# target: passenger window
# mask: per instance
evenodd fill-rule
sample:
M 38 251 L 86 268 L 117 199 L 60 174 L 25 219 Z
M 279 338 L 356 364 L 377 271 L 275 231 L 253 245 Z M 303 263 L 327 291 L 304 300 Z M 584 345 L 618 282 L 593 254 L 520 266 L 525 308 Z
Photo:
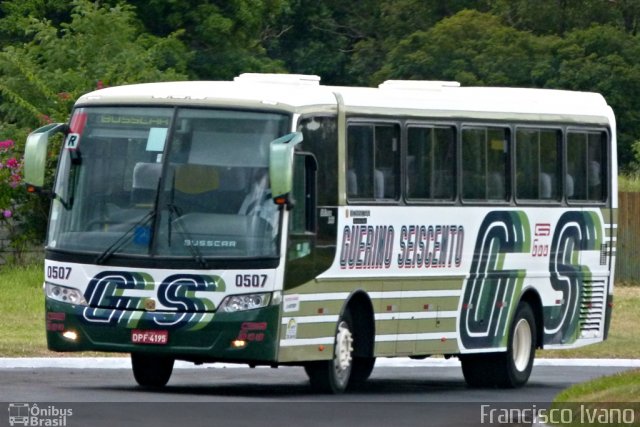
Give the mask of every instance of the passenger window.
M 508 186 L 509 132 L 507 128 L 491 127 L 465 127 L 462 131 L 462 159 L 463 163 L 462 180 L 462 195 L 464 200 L 479 201 L 504 201 L 508 199 L 509 190 Z
M 518 128 L 516 132 L 515 148 L 516 152 L 516 198 L 527 200 L 560 200 L 559 186 L 561 182 L 560 175 L 560 158 L 561 134 L 560 130 L 528 128 Z
M 606 132 L 572 130 L 567 133 L 567 160 L 566 195 L 569 200 L 602 201 L 606 200 L 606 143 Z
M 313 153 L 317 160 L 319 173 L 317 175 L 317 192 L 318 190 L 317 201 L 319 206 L 333 206 L 337 205 L 338 196 L 337 185 L 337 174 L 332 172 L 338 170 L 337 143 L 337 120 L 335 116 L 315 116 L 311 117 L 307 117 L 301 120 L 297 130 L 302 132 L 304 138 L 301 147 L 302 151 Z
M 456 150 L 455 129 L 451 127 L 431 127 L 411 126 L 408 130 L 408 140 L 406 193 L 408 199 L 419 200 L 453 200 L 456 194 L 455 175 Z
M 399 155 L 400 151 L 399 136 L 399 126 L 394 124 L 353 124 L 348 126 L 347 141 L 347 156 L 348 160 L 347 175 L 347 196 L 352 200 L 360 199 L 369 200 L 397 200 L 399 196 Z

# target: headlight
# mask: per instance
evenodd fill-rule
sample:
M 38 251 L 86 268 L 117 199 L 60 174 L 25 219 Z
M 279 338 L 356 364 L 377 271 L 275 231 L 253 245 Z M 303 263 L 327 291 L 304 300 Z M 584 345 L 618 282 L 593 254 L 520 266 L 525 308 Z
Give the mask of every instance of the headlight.
M 224 312 L 229 312 L 227 313 L 242 311 L 255 309 L 264 307 L 269 305 L 271 294 L 269 293 L 262 293 L 258 294 L 251 294 L 227 296 L 221 303 L 218 309 Z
M 53 284 L 51 283 L 45 283 L 45 290 L 46 296 L 54 300 L 72 304 L 81 305 L 88 305 L 81 291 L 77 289 Z

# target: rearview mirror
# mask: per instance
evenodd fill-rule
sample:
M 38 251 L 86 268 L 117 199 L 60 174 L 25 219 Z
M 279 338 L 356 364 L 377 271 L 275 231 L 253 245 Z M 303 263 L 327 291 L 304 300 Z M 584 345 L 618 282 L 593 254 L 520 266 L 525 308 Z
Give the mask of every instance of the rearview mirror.
M 29 185 L 40 188 L 44 185 L 44 181 L 46 161 L 49 138 L 59 132 L 66 132 L 68 126 L 63 123 L 57 123 L 44 126 L 34 131 L 28 136 L 25 148 L 24 165 L 24 181 Z
M 269 174 L 271 189 L 273 198 L 285 197 L 292 191 L 293 181 L 293 159 L 295 146 L 304 140 L 301 132 L 294 132 L 277 139 L 270 143 Z

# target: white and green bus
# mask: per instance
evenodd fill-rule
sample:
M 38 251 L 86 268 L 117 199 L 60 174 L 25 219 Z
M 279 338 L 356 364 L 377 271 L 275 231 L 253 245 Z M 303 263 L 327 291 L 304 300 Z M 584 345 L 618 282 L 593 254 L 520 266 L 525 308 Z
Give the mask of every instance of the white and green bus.
M 130 353 L 135 380 L 142 386 L 160 387 L 168 382 L 175 360 L 203 363 L 225 362 L 272 366 L 303 365 L 314 389 L 339 393 L 368 379 L 377 357 L 458 356 L 467 383 L 472 386 L 522 387 L 530 376 L 536 348 L 561 349 L 596 343 L 606 339 L 611 314 L 617 219 L 616 129 L 613 111 L 599 94 L 556 90 L 462 87 L 455 82 L 388 81 L 375 88 L 322 86 L 317 76 L 244 74 L 232 81 L 155 83 L 106 88 L 78 98 L 69 123 L 46 126 L 29 135 L 25 155 L 25 181 L 53 196 L 45 255 L 46 329 L 49 349 L 62 352 L 87 350 Z M 64 136 L 53 188 L 43 188 L 48 139 L 60 131 Z

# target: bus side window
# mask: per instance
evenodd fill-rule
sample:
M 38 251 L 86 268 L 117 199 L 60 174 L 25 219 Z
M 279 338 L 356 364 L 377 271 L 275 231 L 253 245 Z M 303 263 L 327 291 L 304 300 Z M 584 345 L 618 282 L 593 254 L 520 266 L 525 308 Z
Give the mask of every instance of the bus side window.
M 454 178 L 456 161 L 455 148 L 455 127 L 421 125 L 412 125 L 408 128 L 407 137 L 407 147 L 408 151 L 406 161 L 406 190 L 407 198 L 411 200 L 453 200 L 456 194 L 455 182 Z
M 400 133 L 399 126 L 395 124 L 366 124 L 349 124 L 347 134 L 347 196 L 352 199 L 373 200 L 397 200 L 399 196 L 399 185 Z
M 560 152 L 562 137 L 561 131 L 556 129 L 546 129 L 523 127 L 519 127 L 516 131 L 515 145 L 516 163 L 515 167 L 516 185 L 516 199 L 521 200 L 537 200 L 558 201 L 559 197 L 558 184 L 560 180 Z
M 509 191 L 508 182 L 509 142 L 509 129 L 496 127 L 469 127 L 462 129 L 463 184 L 462 189 L 463 199 L 471 201 L 504 201 L 508 199 Z
M 584 131 L 572 130 L 568 132 L 567 143 L 567 199 L 572 200 L 581 200 L 595 202 L 600 202 L 606 200 L 606 187 L 605 183 L 606 169 L 606 133 L 597 131 Z M 569 191 L 570 178 L 573 180 L 573 192 Z

